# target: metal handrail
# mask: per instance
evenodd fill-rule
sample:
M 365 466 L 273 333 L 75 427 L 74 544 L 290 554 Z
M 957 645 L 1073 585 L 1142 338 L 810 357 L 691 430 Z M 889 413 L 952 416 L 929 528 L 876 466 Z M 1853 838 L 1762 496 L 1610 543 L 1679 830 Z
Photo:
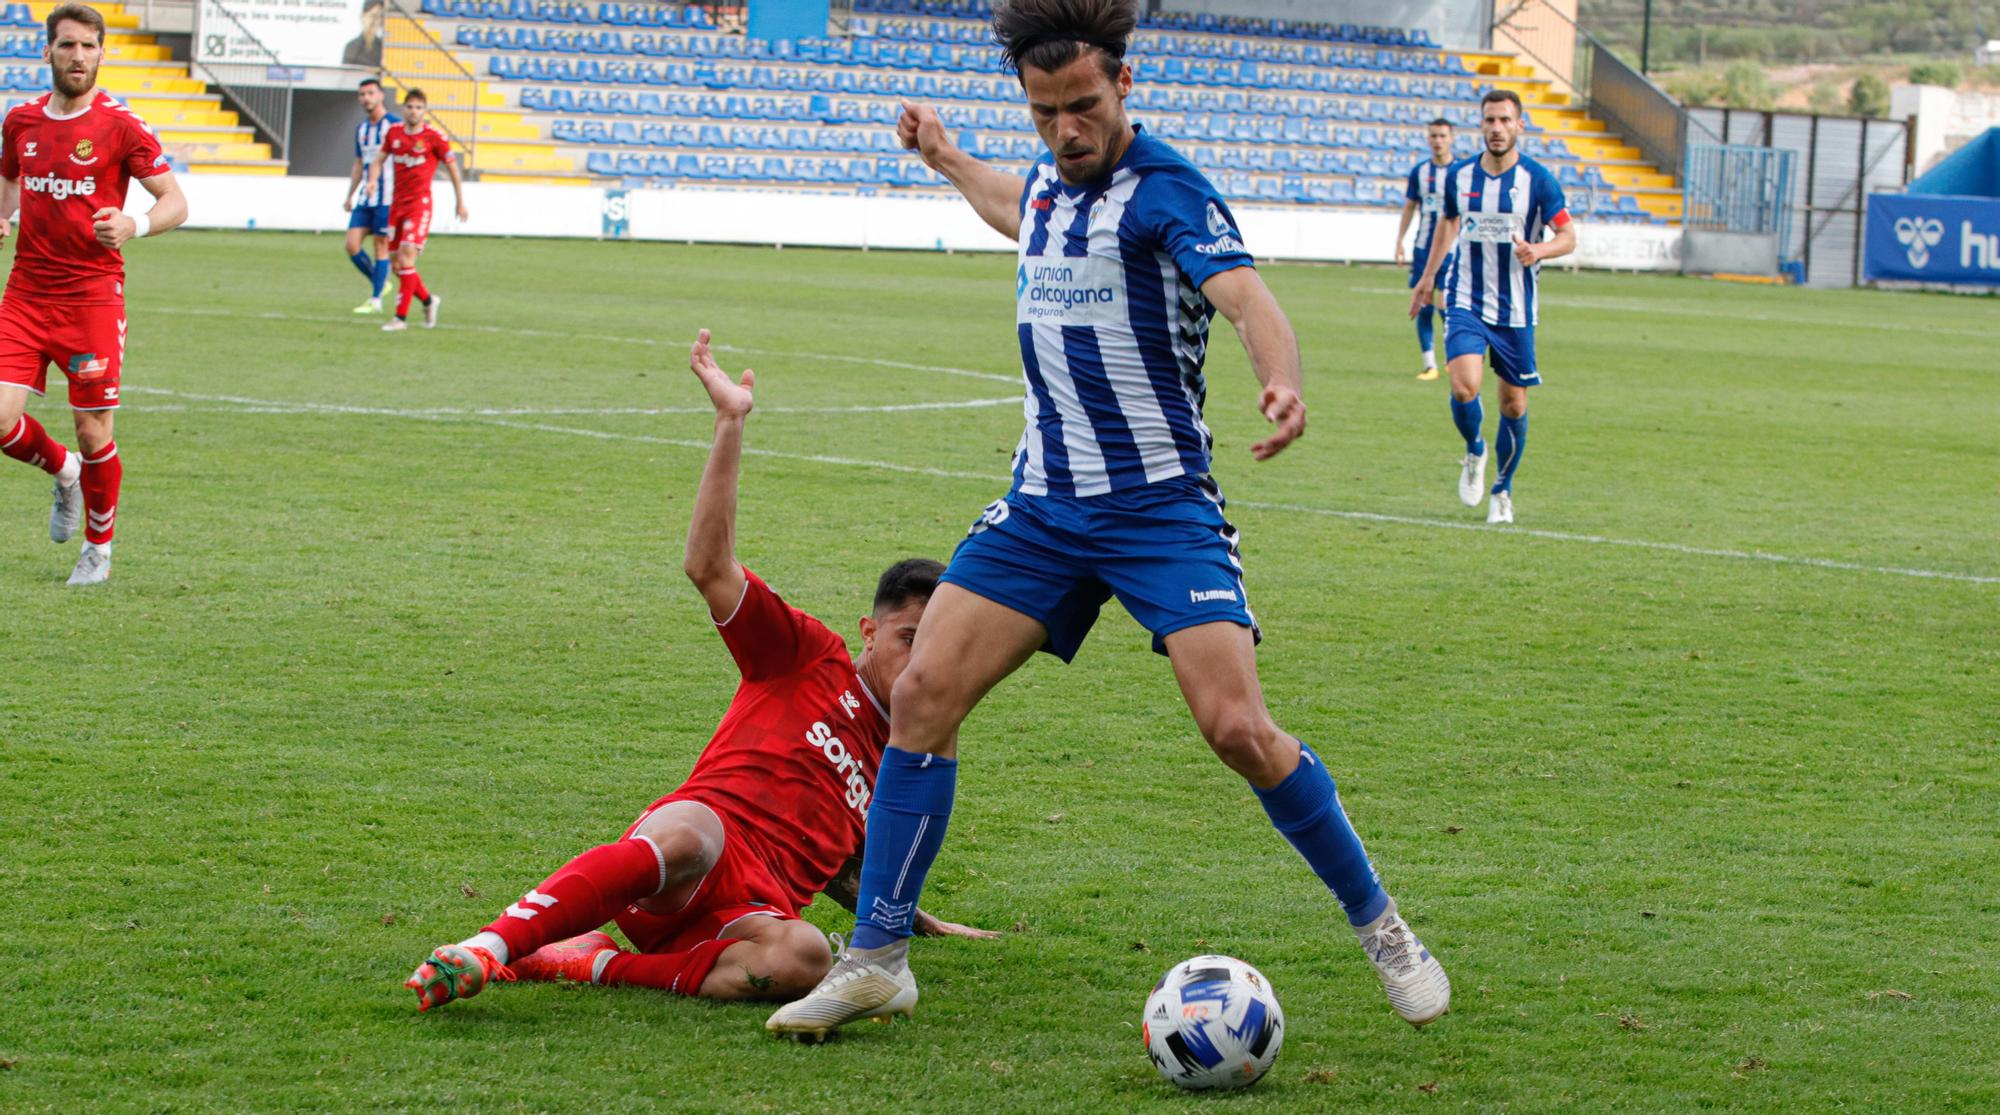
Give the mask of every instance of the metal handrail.
M 275 98 L 261 111 L 253 94 L 226 79 L 207 62 L 199 59 L 199 49 L 190 49 L 190 69 L 198 70 L 207 82 L 216 86 L 233 101 L 238 111 L 271 138 L 279 160 L 287 160 L 290 140 L 291 86 L 284 85 L 282 98 Z M 195 39 L 198 43 L 203 33 L 201 22 L 205 10 L 212 8 L 230 21 L 238 33 L 263 55 L 267 70 L 284 68 L 279 56 L 267 45 L 221 0 L 204 0 L 196 5 Z M 282 116 L 282 121 L 272 121 L 265 113 Z
M 401 0 L 385 0 L 385 6 L 414 27 L 437 55 L 445 59 L 472 88 L 470 104 L 471 123 L 462 135 L 434 111 L 430 119 L 464 150 L 468 174 L 476 167 L 476 149 L 478 136 L 479 82 L 477 75 L 460 61 Z M 383 74 L 406 88 L 417 85 L 407 74 L 398 74 L 390 69 L 385 19 Z

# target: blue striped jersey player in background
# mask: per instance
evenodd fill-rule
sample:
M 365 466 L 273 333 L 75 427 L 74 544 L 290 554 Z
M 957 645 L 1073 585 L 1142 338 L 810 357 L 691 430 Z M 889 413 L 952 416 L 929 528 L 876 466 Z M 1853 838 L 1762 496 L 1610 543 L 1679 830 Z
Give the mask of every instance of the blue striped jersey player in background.
M 381 314 L 382 298 L 391 264 L 386 244 L 390 230 L 389 210 L 393 187 L 392 168 L 387 168 L 373 187 L 363 188 L 367 168 L 373 164 L 391 127 L 400 122 L 397 116 L 387 112 L 383 87 L 378 79 L 370 78 L 362 80 L 356 94 L 365 116 L 355 129 L 355 153 L 345 208 L 350 214 L 344 249 L 354 265 L 371 284 L 370 299 L 354 309 L 355 314 Z M 373 256 L 362 250 L 364 239 L 373 236 Z
M 1273 721 L 1261 691 L 1237 537 L 1210 471 L 1212 438 L 1202 419 L 1206 334 L 1217 310 L 1232 323 L 1261 385 L 1258 408 L 1275 429 L 1249 451 L 1259 461 L 1275 456 L 1305 431 L 1300 358 L 1292 326 L 1256 271 L 1226 204 L 1198 169 L 1125 116 L 1134 73 L 1123 57 L 1136 22 L 1135 0 L 1006 0 L 995 7 L 992 24 L 1048 152 L 1022 178 L 985 166 L 955 146 L 934 109 L 905 103 L 898 137 L 954 185 L 990 227 L 1017 240 L 1016 327 L 1024 378 L 1026 428 L 1014 455 L 1011 488 L 979 515 L 940 579 L 891 702 L 895 712 L 869 812 L 855 932 L 841 958 L 811 994 L 771 1015 L 767 1029 L 817 1039 L 850 1020 L 911 1013 L 919 992 L 907 958 L 912 915 L 953 811 L 960 723 L 985 694 L 1041 649 L 1069 661 L 1112 596 L 1152 633 L 1152 647 L 1167 656 L 1199 731 L 1226 765 L 1246 779 L 1271 819 L 1338 900 L 1401 1017 L 1420 1026 L 1446 1012 L 1450 984 L 1382 888 L 1320 757 Z
M 1410 266 L 1409 283 L 1413 289 L 1425 271 L 1437 223 L 1442 212 L 1446 178 L 1453 156 L 1454 127 L 1447 119 L 1439 118 L 1428 124 L 1426 138 L 1431 156 L 1413 166 L 1407 177 L 1406 196 L 1396 239 L 1395 262 L 1402 265 L 1406 258 L 1405 239 L 1414 218 L 1417 231 L 1408 256 Z M 1416 316 L 1416 330 L 1423 363 L 1417 378 L 1426 382 L 1438 378 L 1433 323 L 1435 307 L 1427 301 Z
M 1484 362 L 1489 356 L 1499 380 L 1500 421 L 1495 443 L 1500 469 L 1491 491 L 1487 523 L 1513 523 L 1512 482 L 1526 442 L 1529 388 L 1540 384 L 1535 351 L 1539 263 L 1572 253 L 1578 236 L 1559 183 L 1545 167 L 1518 150 L 1524 124 L 1520 98 L 1510 90 L 1490 91 L 1481 102 L 1482 155 L 1450 167 L 1443 212 L 1426 267 L 1412 294 L 1411 317 L 1428 306 L 1440 266 L 1448 263 L 1447 355 L 1453 420 L 1466 445 L 1458 491 L 1464 505 L 1476 507 L 1484 494 L 1488 457 L 1480 396 Z

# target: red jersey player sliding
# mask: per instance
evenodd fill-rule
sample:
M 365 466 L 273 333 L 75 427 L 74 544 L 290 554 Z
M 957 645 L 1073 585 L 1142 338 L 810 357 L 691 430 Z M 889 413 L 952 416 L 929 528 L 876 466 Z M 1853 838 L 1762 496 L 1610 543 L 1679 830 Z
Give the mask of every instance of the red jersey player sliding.
M 436 326 L 441 299 L 426 288 L 415 266 L 424 248 L 432 220 L 432 182 L 438 165 L 444 165 L 454 189 L 456 215 L 461 222 L 469 220 L 460 172 L 444 134 L 426 121 L 427 99 L 421 90 L 412 88 L 405 94 L 403 125 L 390 129 L 369 172 L 364 193 L 372 192 L 387 160 L 397 164 L 390 210 L 391 231 L 388 245 L 394 256 L 394 268 L 398 278 L 398 305 L 395 319 L 382 325 L 385 332 L 405 330 L 412 297 L 423 303 L 425 328 Z
M 852 910 L 874 776 L 889 732 L 886 698 L 908 661 L 912 642 L 942 564 L 915 558 L 892 565 L 879 580 L 871 614 L 859 620 L 864 652 L 851 660 L 843 640 L 816 619 L 790 606 L 734 557 L 735 513 L 743 428 L 752 407 L 753 373 L 734 384 L 714 361 L 703 329 L 689 359 L 716 407 L 714 439 L 692 512 L 684 563 L 743 677 L 735 698 L 684 784 L 643 811 L 619 841 L 587 850 L 537 885 L 472 939 L 436 948 L 407 981 L 422 1010 L 477 993 L 493 980 L 520 978 L 634 985 L 712 999 L 789 1001 L 812 989 L 832 966 L 827 938 L 796 913 L 822 890 Z M 940 921 L 918 910 L 916 928 L 931 935 L 994 937 L 994 933 Z M 637 949 L 623 951 L 599 927 L 614 921 Z
M 153 131 L 121 102 L 95 87 L 106 24 L 98 11 L 66 3 L 48 14 L 45 56 L 52 69 L 52 90 L 13 108 L 0 126 L 0 240 L 12 231 L 9 217 L 18 210 L 21 218 L 14 263 L 0 307 L 0 452 L 53 474 L 56 487 L 48 531 L 53 542 L 67 542 L 82 524 L 86 541 L 68 583 L 87 586 L 107 581 L 122 472 L 112 431 L 126 341 L 122 247 L 131 239 L 164 233 L 186 221 L 187 205 Z M 68 451 L 25 411 L 28 393 L 43 395 L 50 361 L 65 371 L 80 452 Z M 135 217 L 121 211 L 133 178 L 158 200 L 148 213 Z

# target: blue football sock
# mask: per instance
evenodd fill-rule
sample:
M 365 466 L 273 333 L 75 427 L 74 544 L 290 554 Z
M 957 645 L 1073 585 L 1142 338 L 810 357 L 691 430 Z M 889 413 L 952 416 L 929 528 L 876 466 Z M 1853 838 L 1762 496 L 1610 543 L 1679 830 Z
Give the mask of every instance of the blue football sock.
M 1511 492 L 1511 482 L 1525 445 L 1528 423 L 1527 414 L 1517 417 L 1502 416 L 1499 423 L 1499 431 L 1496 438 L 1496 448 L 1499 459 L 1499 469 L 1498 478 L 1492 490 L 1496 492 Z
M 1461 402 L 1454 397 L 1450 401 L 1453 420 L 1467 447 L 1467 452 L 1474 455 L 1485 455 L 1486 447 L 1481 434 L 1483 422 L 1483 405 L 1479 396 L 1467 402 Z
M 373 261 L 372 268 L 373 297 L 380 299 L 384 291 L 391 267 L 391 259 L 383 258 Z
M 350 259 L 365 278 L 372 278 L 374 270 L 372 258 L 365 252 L 357 251 L 351 255 Z
M 1334 782 L 1313 750 L 1302 742 L 1299 765 L 1292 774 L 1271 790 L 1254 790 L 1275 827 L 1287 838 L 1340 901 L 1352 926 L 1372 923 L 1386 908 L 1389 901 L 1363 847 L 1339 803 Z
M 1419 310 L 1416 322 L 1416 330 L 1421 352 L 1430 353 L 1434 347 L 1434 330 L 1433 325 L 1434 307 L 1427 305 Z
M 850 945 L 860 949 L 878 948 L 910 937 L 916 905 L 926 876 L 939 851 L 947 828 L 955 791 L 957 760 L 913 753 L 892 747 L 885 749 L 869 809 L 857 908 L 857 923 Z

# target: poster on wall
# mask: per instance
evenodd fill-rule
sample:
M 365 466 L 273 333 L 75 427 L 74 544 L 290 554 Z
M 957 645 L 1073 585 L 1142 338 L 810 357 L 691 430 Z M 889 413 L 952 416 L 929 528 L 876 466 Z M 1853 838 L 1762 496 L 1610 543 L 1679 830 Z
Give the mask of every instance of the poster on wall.
M 383 0 L 226 0 L 201 0 L 194 43 L 196 60 L 206 63 L 296 67 L 323 66 L 379 66 L 384 12 Z

